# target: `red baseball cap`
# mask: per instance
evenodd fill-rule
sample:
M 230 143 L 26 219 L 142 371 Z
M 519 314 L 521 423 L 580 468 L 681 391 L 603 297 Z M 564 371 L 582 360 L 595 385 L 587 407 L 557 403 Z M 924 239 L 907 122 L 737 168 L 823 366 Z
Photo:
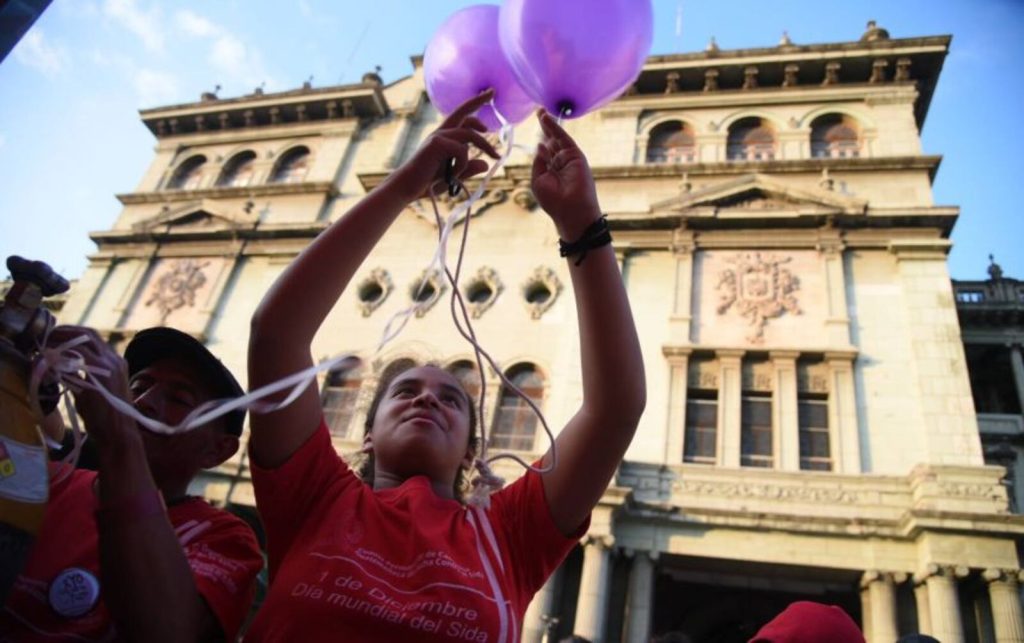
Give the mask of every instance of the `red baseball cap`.
M 749 643 L 865 643 L 865 638 L 853 619 L 843 610 L 837 606 L 805 601 L 793 602 L 782 612 L 759 630 Z

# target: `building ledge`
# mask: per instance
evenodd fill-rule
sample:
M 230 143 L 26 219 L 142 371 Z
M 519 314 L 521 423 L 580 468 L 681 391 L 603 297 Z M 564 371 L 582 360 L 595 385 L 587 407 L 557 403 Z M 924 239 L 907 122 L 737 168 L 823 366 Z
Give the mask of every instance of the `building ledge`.
M 225 187 L 217 187 L 183 190 L 162 190 L 119 194 L 115 197 L 124 205 L 157 204 L 199 200 L 206 198 L 224 199 L 239 198 L 252 198 L 285 195 L 322 194 L 330 198 L 337 197 L 340 193 L 335 183 L 323 181 L 318 182 L 274 183 L 251 186 Z

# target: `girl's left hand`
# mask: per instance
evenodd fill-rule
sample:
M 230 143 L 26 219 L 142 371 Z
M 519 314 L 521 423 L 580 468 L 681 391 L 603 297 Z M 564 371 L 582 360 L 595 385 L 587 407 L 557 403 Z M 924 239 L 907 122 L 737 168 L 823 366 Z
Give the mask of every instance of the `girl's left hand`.
M 593 178 L 586 158 L 575 142 L 558 124 L 552 116 L 540 109 L 537 116 L 544 135 L 542 142 L 538 144 L 532 171 L 532 189 L 539 203 L 552 218 L 562 240 L 573 241 L 580 237 L 586 228 L 601 215 Z
M 481 159 L 470 159 L 469 146 L 473 145 L 497 160 L 500 155 L 482 134 L 487 131 L 481 121 L 471 115 L 493 98 L 493 90 L 488 90 L 457 107 L 426 140 L 412 158 L 395 171 L 388 183 L 408 202 L 428 195 L 436 185 L 446 179 L 446 168 L 450 162 L 455 164 L 450 171 L 451 178 L 461 181 L 487 171 L 488 163 Z

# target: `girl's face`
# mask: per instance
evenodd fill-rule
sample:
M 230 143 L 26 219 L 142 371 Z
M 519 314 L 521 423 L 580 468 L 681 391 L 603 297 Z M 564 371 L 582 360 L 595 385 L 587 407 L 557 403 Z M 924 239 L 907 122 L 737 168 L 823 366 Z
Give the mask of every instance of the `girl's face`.
M 403 480 L 419 475 L 426 475 L 434 482 L 452 486 L 460 469 L 472 464 L 473 454 L 469 446 L 471 400 L 451 374 L 437 367 L 426 366 L 409 369 L 397 376 L 389 385 L 380 401 L 371 431 L 366 437 L 364 443 L 373 449 L 376 472 Z M 375 474 L 375 480 L 382 479 Z

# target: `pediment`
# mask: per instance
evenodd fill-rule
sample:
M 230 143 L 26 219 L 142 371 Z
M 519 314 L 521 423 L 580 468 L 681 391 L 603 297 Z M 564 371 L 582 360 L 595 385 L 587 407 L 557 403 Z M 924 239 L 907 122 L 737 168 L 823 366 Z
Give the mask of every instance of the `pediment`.
M 682 193 L 672 198 L 652 205 L 651 212 L 660 213 L 698 214 L 716 217 L 801 216 L 842 214 L 851 215 L 865 214 L 867 201 L 827 189 L 798 187 L 786 181 L 760 174 L 749 174 L 734 180 L 728 181 L 695 191 Z
M 255 215 L 241 210 L 231 211 L 208 199 L 186 203 L 172 208 L 166 206 L 159 214 L 137 222 L 132 226 L 134 230 L 145 231 L 174 228 L 180 230 L 209 230 L 247 228 L 252 226 L 259 218 Z

